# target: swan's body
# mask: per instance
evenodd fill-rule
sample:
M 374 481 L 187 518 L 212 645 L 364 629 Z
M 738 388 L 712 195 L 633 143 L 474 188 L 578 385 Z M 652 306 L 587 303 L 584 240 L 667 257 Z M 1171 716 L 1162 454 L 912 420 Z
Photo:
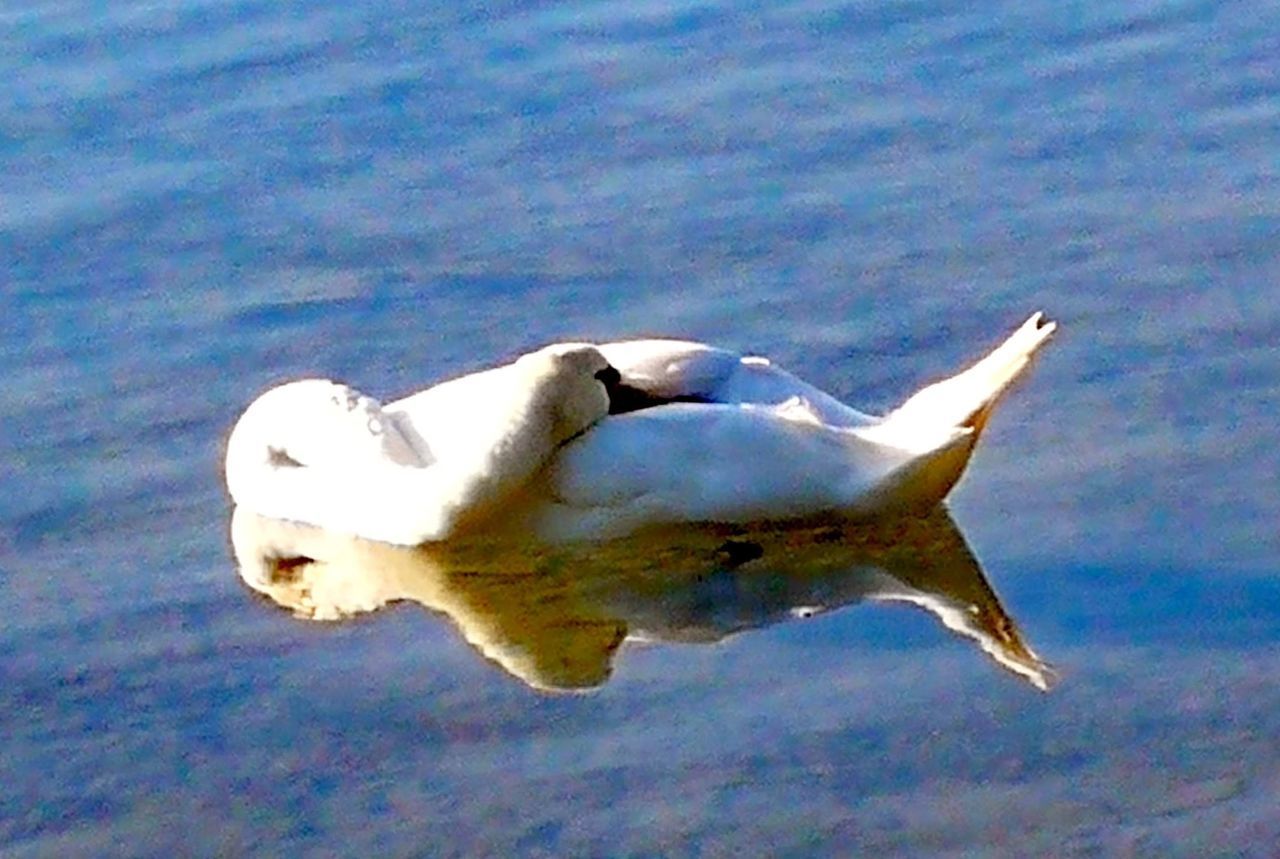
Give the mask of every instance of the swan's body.
M 445 539 L 475 523 L 514 525 L 553 541 L 618 536 L 647 526 L 702 521 L 745 522 L 800 519 L 829 514 L 854 517 L 930 507 L 941 501 L 959 478 L 993 406 L 1056 327 L 1036 314 L 988 356 L 963 373 L 925 388 L 883 419 L 858 412 L 766 361 L 694 343 L 661 340 L 551 346 L 499 368 L 455 379 L 383 407 L 345 387 L 315 379 L 270 390 L 246 410 L 228 442 L 227 480 L 234 501 L 257 513 L 403 545 Z

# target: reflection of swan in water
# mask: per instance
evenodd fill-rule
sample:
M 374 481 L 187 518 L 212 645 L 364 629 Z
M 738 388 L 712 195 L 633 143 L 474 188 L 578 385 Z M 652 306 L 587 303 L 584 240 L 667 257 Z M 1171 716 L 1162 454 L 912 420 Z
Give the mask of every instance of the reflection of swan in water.
M 614 653 L 624 638 L 711 643 L 731 634 L 865 600 L 910 602 L 931 611 L 946 627 L 973 641 L 996 662 L 1046 691 L 1054 675 L 1023 640 L 946 511 L 938 507 L 925 518 L 903 517 L 871 525 L 848 523 L 774 530 L 686 526 L 608 542 L 551 545 L 497 537 L 479 537 L 414 548 L 401 548 L 262 517 L 238 508 L 233 515 L 232 536 L 241 575 L 251 587 L 301 615 L 318 619 L 336 619 L 409 600 L 450 616 L 470 645 L 532 687 L 553 690 L 591 688 L 608 680 Z
M 346 387 L 322 380 L 295 381 L 266 392 L 242 415 L 227 444 L 226 478 L 235 503 L 258 513 L 406 546 L 449 538 L 500 518 L 505 525 L 552 540 L 594 539 L 631 533 L 649 526 L 693 522 L 739 523 L 808 520 L 818 516 L 867 517 L 929 508 L 938 503 L 958 480 L 993 406 L 1055 329 L 1037 313 L 990 354 L 965 372 L 923 389 L 883 419 L 860 413 L 760 358 L 746 357 L 694 343 L 658 340 L 604 344 L 558 344 L 501 367 L 447 382 L 385 407 Z

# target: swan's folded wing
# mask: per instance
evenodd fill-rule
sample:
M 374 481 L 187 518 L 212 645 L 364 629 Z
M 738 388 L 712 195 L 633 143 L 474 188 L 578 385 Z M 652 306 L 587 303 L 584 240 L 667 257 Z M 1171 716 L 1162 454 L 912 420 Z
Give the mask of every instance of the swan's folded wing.
M 715 402 L 717 394 L 734 373 L 741 358 L 737 353 L 690 341 L 651 339 L 614 342 L 599 346 L 609 363 L 620 372 L 624 382 L 656 398 L 699 398 Z
M 695 342 L 659 339 L 615 342 L 601 345 L 599 349 L 619 372 L 623 382 L 659 400 L 694 400 L 708 403 L 774 406 L 799 398 L 826 424 L 837 427 L 857 427 L 873 425 L 879 419 L 851 408 L 828 394 L 761 357 L 749 356 Z
M 731 522 L 782 521 L 821 515 L 875 515 L 889 510 L 937 503 L 958 476 L 971 449 L 968 430 L 956 430 L 928 452 L 908 451 L 862 439 L 856 431 L 825 425 L 801 403 L 776 407 L 675 404 L 608 418 L 561 451 L 551 463 L 547 476 L 551 499 L 533 526 L 545 536 L 559 540 L 612 536 L 648 526 L 688 522 Z

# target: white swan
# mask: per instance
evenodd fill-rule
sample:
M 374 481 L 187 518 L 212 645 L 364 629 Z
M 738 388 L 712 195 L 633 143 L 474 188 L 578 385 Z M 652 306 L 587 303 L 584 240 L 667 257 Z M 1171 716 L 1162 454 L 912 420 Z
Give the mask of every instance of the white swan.
M 766 361 L 699 344 L 665 340 L 552 345 L 501 367 L 449 381 L 384 407 L 346 386 L 323 380 L 303 380 L 271 389 L 252 404 L 237 423 L 228 442 L 226 476 L 232 499 L 253 512 L 401 545 L 443 540 L 476 525 L 517 528 L 554 541 L 614 537 L 649 526 L 700 521 L 740 523 L 825 516 L 860 517 L 927 508 L 939 503 L 958 480 L 993 406 L 1056 328 L 1038 312 L 983 360 L 956 376 L 926 387 L 883 418 L 860 413 Z

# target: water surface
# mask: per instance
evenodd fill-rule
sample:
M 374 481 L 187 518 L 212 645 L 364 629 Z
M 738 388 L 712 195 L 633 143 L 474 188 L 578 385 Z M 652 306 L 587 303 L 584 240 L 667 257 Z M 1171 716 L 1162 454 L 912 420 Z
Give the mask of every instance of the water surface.
M 10 4 L 0 14 L 0 367 L 2 665 L 0 845 L 10 855 L 326 852 L 399 855 L 828 853 L 1265 854 L 1279 840 L 1280 620 L 1275 344 L 1280 338 L 1280 6 L 1196 0 L 1091 7 L 1034 2 L 510 3 L 477 7 L 380 1 L 369 3 Z M 1003 674 L 915 608 L 862 604 L 703 645 L 626 645 L 608 685 L 587 695 L 543 696 L 475 655 L 446 620 L 406 606 L 348 625 L 312 625 L 253 598 L 235 575 L 219 469 L 223 439 L 236 415 L 265 386 L 302 375 L 328 374 L 389 398 L 553 339 L 671 333 L 763 353 L 861 407 L 880 410 L 984 351 L 1035 308 L 1062 321 L 1061 335 L 995 418 L 950 509 L 965 539 L 1026 636 L 1064 675 L 1048 697 Z

